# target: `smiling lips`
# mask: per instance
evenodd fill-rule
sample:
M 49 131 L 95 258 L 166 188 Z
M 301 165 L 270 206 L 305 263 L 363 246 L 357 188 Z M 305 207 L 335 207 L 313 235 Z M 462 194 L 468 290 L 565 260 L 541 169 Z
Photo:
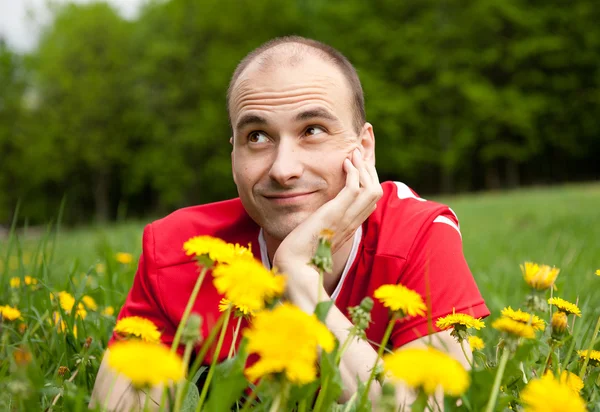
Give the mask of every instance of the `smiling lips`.
M 284 193 L 273 195 L 264 195 L 265 198 L 274 203 L 280 205 L 284 205 L 293 204 L 304 201 L 307 197 L 316 192 L 304 192 L 300 193 Z

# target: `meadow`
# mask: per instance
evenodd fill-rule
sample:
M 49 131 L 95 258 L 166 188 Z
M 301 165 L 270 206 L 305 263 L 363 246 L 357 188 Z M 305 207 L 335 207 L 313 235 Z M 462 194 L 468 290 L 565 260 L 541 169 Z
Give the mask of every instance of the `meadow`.
M 0 305 L 9 305 L 20 308 L 26 321 L 23 328 L 3 322 L 1 359 L 13 358 L 11 362 L 0 360 L 0 410 L 14 410 L 27 409 L 84 410 L 101 357 L 119 309 L 131 285 L 141 247 L 141 236 L 145 221 L 125 221 L 101 227 L 67 228 L 55 224 L 42 228 L 18 228 L 0 241 L 0 274 L 1 286 Z M 492 313 L 487 322 L 497 317 L 505 306 L 522 307 L 528 293 L 519 265 L 529 261 L 561 268 L 554 294 L 578 305 L 583 315 L 576 322 L 578 330 L 573 347 L 580 348 L 588 343 L 600 311 L 600 277 L 594 273 L 600 266 L 600 184 L 582 184 L 480 194 L 473 194 L 433 199 L 450 205 L 460 220 L 465 255 L 481 291 Z M 91 296 L 97 308 L 85 305 L 86 321 L 57 309 L 55 303 L 59 291 L 69 291 L 79 304 L 83 296 Z M 483 353 L 497 361 L 497 331 L 488 326 L 477 334 L 487 343 Z M 19 286 L 10 281 L 15 277 L 22 279 Z M 25 276 L 31 276 L 35 281 L 26 282 Z

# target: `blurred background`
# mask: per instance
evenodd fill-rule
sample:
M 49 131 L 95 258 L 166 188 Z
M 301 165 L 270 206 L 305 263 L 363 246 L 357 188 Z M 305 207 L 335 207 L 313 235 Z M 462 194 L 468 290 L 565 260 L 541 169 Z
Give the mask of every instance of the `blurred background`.
M 254 0 L 196 0 L 83 2 L 0 0 L 0 225 L 9 225 L 18 203 L 20 220 L 38 225 L 56 217 L 64 199 L 64 220 L 71 224 L 163 215 L 179 207 L 236 197 L 230 169 L 229 128 L 225 103 L 226 86 L 237 63 L 251 50 L 275 36 L 296 34 L 313 38 L 335 46 L 353 62 L 365 87 L 367 118 L 374 126 L 377 142 L 377 165 L 381 180 L 401 180 L 425 196 L 600 180 L 600 8 L 597 0 L 370 0 Z

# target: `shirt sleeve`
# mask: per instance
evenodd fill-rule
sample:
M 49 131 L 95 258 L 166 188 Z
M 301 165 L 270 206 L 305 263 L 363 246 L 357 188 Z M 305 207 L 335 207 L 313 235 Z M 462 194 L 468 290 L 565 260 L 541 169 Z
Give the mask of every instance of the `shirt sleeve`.
M 176 330 L 165 313 L 162 298 L 162 292 L 159 284 L 154 257 L 154 239 L 151 225 L 147 225 L 144 231 L 143 240 L 143 250 L 134 279 L 133 285 L 129 292 L 118 316 L 117 320 L 121 319 L 125 317 L 138 316 L 149 320 L 153 322 L 161 333 L 161 340 L 165 345 L 170 346 L 174 338 Z M 114 331 L 108 345 L 118 339 Z
M 440 331 L 435 325 L 435 321 L 439 318 L 455 312 L 467 314 L 477 318 L 487 317 L 490 313 L 487 308 L 465 259 L 462 247 L 462 238 L 456 216 L 449 210 L 435 217 L 416 239 L 407 257 L 407 264 L 398 282 L 422 295 L 428 311 L 427 316 L 411 318 L 406 321 L 399 321 L 393 330 L 391 338 L 392 346 L 396 348 L 421 337 Z

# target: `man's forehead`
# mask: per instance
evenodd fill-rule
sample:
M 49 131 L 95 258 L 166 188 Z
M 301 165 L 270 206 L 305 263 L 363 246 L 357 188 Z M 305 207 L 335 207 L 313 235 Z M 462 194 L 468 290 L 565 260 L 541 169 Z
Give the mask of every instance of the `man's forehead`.
M 256 57 L 240 74 L 232 88 L 232 100 L 239 97 L 239 95 L 259 87 L 264 87 L 271 90 L 284 89 L 290 87 L 301 86 L 305 83 L 316 83 L 326 87 L 341 87 L 347 85 L 343 74 L 339 68 L 331 62 L 326 60 L 316 52 L 300 51 L 295 51 L 280 45 Z
M 297 55 L 293 64 L 287 64 L 291 61 L 280 56 L 275 59 L 255 60 L 241 73 L 232 89 L 230 104 L 231 115 L 234 117 L 241 104 L 248 99 L 274 98 L 304 94 L 327 96 L 334 101 L 342 100 L 344 106 L 350 102 L 351 98 L 349 87 L 341 71 L 338 67 L 319 56 L 310 54 L 303 56 L 300 61 Z

